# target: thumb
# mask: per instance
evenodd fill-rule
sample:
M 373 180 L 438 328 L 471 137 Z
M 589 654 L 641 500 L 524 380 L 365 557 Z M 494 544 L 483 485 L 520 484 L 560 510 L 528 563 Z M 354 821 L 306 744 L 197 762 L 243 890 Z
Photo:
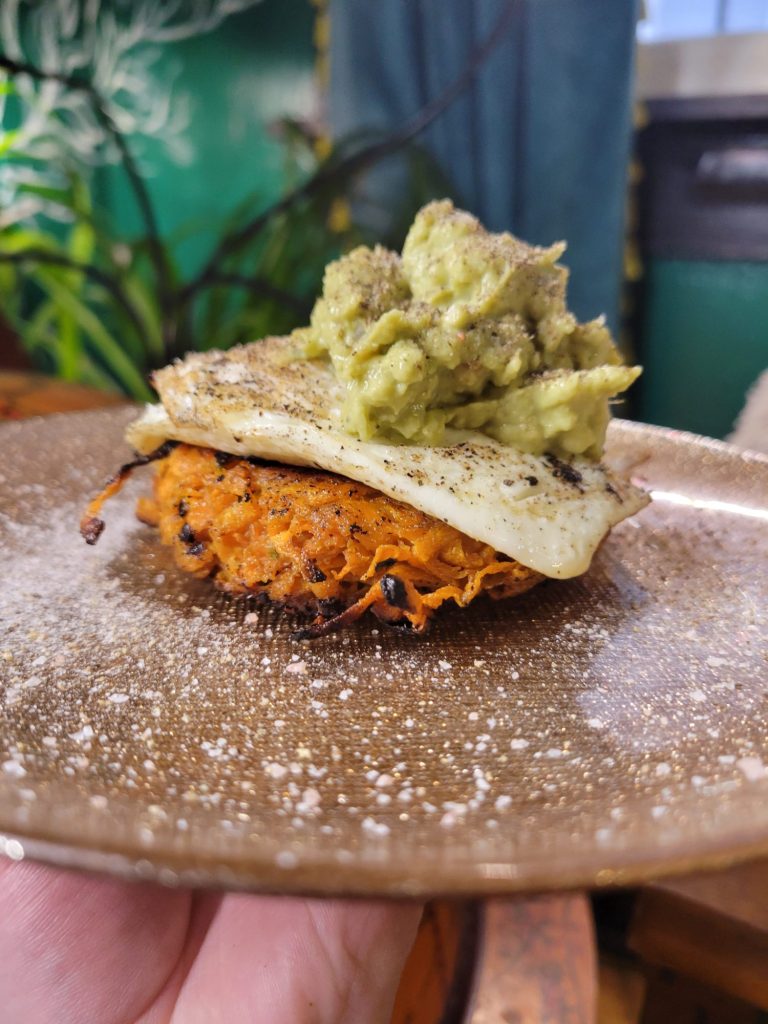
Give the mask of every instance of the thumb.
M 388 1024 L 401 971 L 412 944 L 423 907 L 417 904 L 262 897 L 231 895 L 224 898 L 177 996 L 173 1019 L 189 1024 L 224 1024 L 235 1020 L 247 1024 Z

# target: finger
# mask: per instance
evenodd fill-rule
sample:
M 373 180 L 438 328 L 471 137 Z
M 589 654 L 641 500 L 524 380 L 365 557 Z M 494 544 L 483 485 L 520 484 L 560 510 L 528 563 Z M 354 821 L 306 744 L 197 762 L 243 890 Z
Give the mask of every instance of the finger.
M 400 974 L 413 941 L 422 909 L 420 905 L 376 902 L 331 901 L 231 895 L 224 898 L 177 997 L 173 1024 L 227 1024 L 234 1020 L 247 1024 L 383 1024 L 389 1021 Z
M 191 899 L 190 894 L 148 885 L 121 882 L 25 863 L 0 862 L 0 1003 L 2 1020 L 35 1024 L 122 1024 L 136 1019 L 161 990 L 181 954 L 187 932 Z

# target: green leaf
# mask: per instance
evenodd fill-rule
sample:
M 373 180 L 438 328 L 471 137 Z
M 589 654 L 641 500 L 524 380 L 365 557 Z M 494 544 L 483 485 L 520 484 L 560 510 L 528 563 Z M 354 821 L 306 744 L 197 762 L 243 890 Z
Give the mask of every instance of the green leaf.
M 20 134 L 19 130 L 10 130 L 8 131 L 0 131 L 0 156 L 7 154 L 13 147 Z
M 27 249 L 42 249 L 48 252 L 63 253 L 62 246 L 50 235 L 43 232 L 26 229 L 11 228 L 0 232 L 0 255 L 4 253 L 13 254 L 20 253 Z
M 17 190 L 20 194 L 31 195 L 62 206 L 70 210 L 74 209 L 73 197 L 70 189 L 60 188 L 29 183 L 23 183 L 18 186 Z
M 160 313 L 155 294 L 147 287 L 139 275 L 130 273 L 125 275 L 121 282 L 128 298 L 136 309 L 144 325 L 146 333 L 147 351 L 151 362 L 159 364 L 165 361 L 165 352 L 163 342 Z
M 18 274 L 14 265 L 0 262 L 0 295 L 2 299 L 0 306 L 6 319 L 10 319 L 16 312 L 20 303 L 21 291 L 18 281 Z
M 91 218 L 93 211 L 93 206 L 90 186 L 84 178 L 80 175 L 72 173 L 70 178 L 73 207 L 82 217 Z
M 59 373 L 58 337 L 53 325 L 56 319 L 57 309 L 52 301 L 44 301 L 34 315 L 25 321 L 17 319 L 11 321 L 20 338 L 25 349 L 39 362 L 41 354 L 46 357 L 46 361 L 51 372 Z
M 63 310 L 59 312 L 58 323 L 59 344 L 58 348 L 59 354 L 59 373 L 63 380 L 74 381 L 77 377 L 77 369 L 81 353 L 81 344 L 76 321 L 70 313 Z
M 140 400 L 148 401 L 152 400 L 152 394 L 140 372 L 127 355 L 119 343 L 110 333 L 98 317 L 65 285 L 58 279 L 56 274 L 47 269 L 39 268 L 34 275 L 37 281 L 61 309 L 70 314 L 74 319 L 76 324 L 89 338 L 99 356 L 127 393 Z
M 94 251 L 96 236 L 92 227 L 88 222 L 78 221 L 73 227 L 70 233 L 68 244 L 69 255 L 75 260 L 82 263 L 90 263 Z
M 115 384 L 114 379 L 107 374 L 102 368 L 95 364 L 87 353 L 83 353 L 80 361 L 78 365 L 78 379 L 83 383 L 101 390 L 115 392 Z

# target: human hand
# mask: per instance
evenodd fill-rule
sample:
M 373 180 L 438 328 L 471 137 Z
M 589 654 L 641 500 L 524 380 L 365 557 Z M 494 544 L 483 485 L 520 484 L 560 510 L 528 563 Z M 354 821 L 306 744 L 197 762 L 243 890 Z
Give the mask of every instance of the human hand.
M 285 1024 L 383 1024 L 389 1021 L 399 976 L 412 943 L 421 912 L 421 905 L 360 901 L 319 900 L 186 891 L 88 876 L 28 863 L 0 862 L 0 1018 L 3 1024 Z

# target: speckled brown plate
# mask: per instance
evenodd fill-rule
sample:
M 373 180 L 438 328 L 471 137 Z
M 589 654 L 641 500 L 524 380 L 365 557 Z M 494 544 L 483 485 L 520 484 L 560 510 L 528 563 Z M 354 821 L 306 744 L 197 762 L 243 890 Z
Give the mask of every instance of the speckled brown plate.
M 768 459 L 687 435 L 619 422 L 611 426 L 611 457 L 655 490 L 653 505 L 612 532 L 586 577 L 542 585 L 521 598 L 444 614 L 426 639 L 410 638 L 363 621 L 346 634 L 303 645 L 289 640 L 290 620 L 217 596 L 205 581 L 185 579 L 131 510 L 148 473 L 107 508 L 107 530 L 96 549 L 83 545 L 76 528 L 83 503 L 125 455 L 121 430 L 132 412 L 111 410 L 7 425 L 0 430 L 0 834 L 4 853 L 188 884 L 356 894 L 479 893 L 622 882 L 768 852 Z

